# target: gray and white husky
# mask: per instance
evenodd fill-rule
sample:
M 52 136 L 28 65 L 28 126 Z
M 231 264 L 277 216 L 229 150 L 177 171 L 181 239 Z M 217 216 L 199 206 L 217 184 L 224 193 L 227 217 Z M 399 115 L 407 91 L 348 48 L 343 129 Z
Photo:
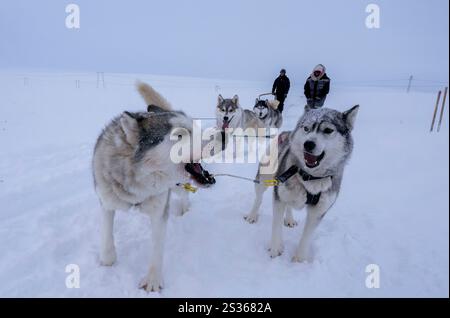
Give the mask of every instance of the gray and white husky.
M 139 84 L 138 89 L 149 107 L 147 112 L 124 112 L 109 123 L 98 138 L 93 155 L 93 171 L 95 186 L 102 208 L 101 242 L 100 261 L 102 265 L 112 265 L 116 259 L 113 231 L 114 216 L 116 210 L 127 210 L 135 206 L 142 212 L 149 215 L 151 220 L 152 240 L 152 258 L 147 275 L 140 285 L 148 291 L 158 291 L 163 287 L 162 276 L 162 269 L 164 242 L 171 192 L 180 188 L 176 184 L 186 179 L 188 171 L 197 183 L 206 185 L 214 183 L 214 178 L 201 168 L 200 164 L 190 163 L 201 158 L 201 153 L 187 152 L 178 159 L 182 162 L 176 163 L 168 158 L 173 145 L 188 134 L 187 139 L 192 138 L 193 122 L 191 118 L 179 111 L 173 111 L 169 103 L 151 87 L 145 84 Z M 182 208 L 187 209 L 186 196 Z M 215 140 L 221 140 L 220 131 Z
M 250 110 L 244 109 L 239 105 L 239 99 L 238 95 L 234 95 L 232 99 L 224 98 L 220 94 L 218 98 L 216 110 L 216 115 L 217 127 L 225 131 L 225 129 L 230 128 L 234 129 L 239 128 L 245 129 L 250 128 L 256 129 L 261 128 L 265 128 L 265 125 L 258 117 L 254 112 Z
M 281 112 L 271 105 L 269 100 L 262 100 L 257 98 L 255 102 L 255 106 L 253 107 L 253 111 L 264 124 L 265 124 L 266 128 L 280 128 L 282 124 L 282 116 Z
M 270 256 L 275 257 L 281 255 L 283 251 L 282 233 L 283 219 L 286 226 L 292 227 L 296 225 L 291 209 L 302 209 L 307 206 L 307 216 L 306 221 L 301 239 L 293 257 L 293 261 L 303 261 L 308 260 L 311 240 L 314 231 L 324 216 L 334 203 L 339 193 L 345 165 L 352 153 L 353 143 L 351 134 L 359 107 L 358 105 L 342 113 L 336 110 L 326 108 L 318 109 L 312 109 L 306 106 L 305 111 L 293 131 L 280 133 L 278 140 L 279 147 L 277 172 L 272 175 L 263 175 L 258 172 L 256 179 L 262 182 L 255 185 L 256 197 L 251 212 L 244 218 L 250 223 L 256 222 L 263 195 L 266 188 L 263 181 L 267 179 L 275 179 L 278 183 L 273 192 L 273 210 L 272 235 L 270 249 Z

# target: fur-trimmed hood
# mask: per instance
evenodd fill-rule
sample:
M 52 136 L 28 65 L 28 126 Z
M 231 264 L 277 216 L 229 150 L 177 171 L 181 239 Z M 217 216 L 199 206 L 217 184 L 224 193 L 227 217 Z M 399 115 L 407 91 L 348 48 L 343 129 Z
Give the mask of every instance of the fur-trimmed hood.
M 311 78 L 316 81 L 316 80 L 320 80 L 325 74 L 326 73 L 326 69 L 324 65 L 320 64 L 319 64 L 315 66 L 311 74 Z M 313 73 L 317 71 L 319 71 L 321 72 L 319 76 L 317 78 Z

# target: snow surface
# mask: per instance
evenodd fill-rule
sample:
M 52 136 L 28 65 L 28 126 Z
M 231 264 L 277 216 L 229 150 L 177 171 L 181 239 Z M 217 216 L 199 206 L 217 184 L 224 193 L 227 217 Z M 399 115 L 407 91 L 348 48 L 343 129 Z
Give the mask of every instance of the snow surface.
M 161 294 L 149 294 L 137 288 L 139 281 L 146 273 L 150 257 L 150 220 L 136 211 L 117 214 L 115 231 L 118 262 L 112 267 L 99 266 L 99 204 L 94 191 L 91 173 L 92 149 L 98 134 L 110 119 L 124 110 L 144 110 L 145 105 L 133 87 L 134 80 L 138 78 L 156 86 L 173 105 L 194 117 L 213 117 L 218 92 L 225 96 L 239 94 L 243 107 L 250 108 L 258 94 L 268 91 L 271 83 L 265 83 L 123 74 L 105 74 L 106 88 L 96 88 L 95 74 L 43 73 L 0 73 L 0 134 L 0 296 L 5 297 L 161 297 L 348 297 L 449 296 L 449 161 L 448 114 L 447 110 L 440 134 L 428 132 L 436 93 L 407 92 L 385 88 L 335 87 L 327 100 L 327 106 L 343 110 L 359 103 L 361 107 L 354 132 L 355 144 L 353 156 L 346 170 L 340 197 L 317 231 L 313 245 L 314 261 L 298 264 L 290 261 L 303 226 L 304 212 L 295 212 L 300 225 L 292 229 L 284 228 L 285 253 L 280 258 L 270 259 L 267 251 L 271 230 L 271 195 L 266 192 L 259 222 L 251 226 L 242 218 L 250 209 L 253 198 L 253 185 L 245 181 L 222 177 L 213 188 L 202 190 L 191 196 L 191 210 L 183 217 L 173 217 L 169 219 L 164 268 L 165 288 Z M 304 101 L 300 84 L 294 86 L 286 104 L 284 128 L 291 129 L 303 111 Z M 213 173 L 226 172 L 254 177 L 256 164 L 215 164 L 206 166 Z M 81 281 L 79 290 L 66 288 L 66 265 L 74 263 L 80 266 Z M 380 289 L 368 289 L 365 285 L 367 264 L 380 265 Z M 75 80 L 80 80 L 80 88 L 75 88 Z M 205 124 L 214 125 L 209 119 Z

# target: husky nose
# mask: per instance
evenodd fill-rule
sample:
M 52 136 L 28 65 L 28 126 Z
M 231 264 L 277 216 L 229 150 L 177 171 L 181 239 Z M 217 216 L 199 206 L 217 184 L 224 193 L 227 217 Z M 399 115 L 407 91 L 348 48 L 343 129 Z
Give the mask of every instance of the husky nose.
M 309 152 L 313 151 L 315 149 L 316 145 L 313 141 L 306 141 L 304 144 L 304 149 Z
M 229 117 L 228 119 L 228 116 L 224 116 L 226 117 L 223 117 L 224 121 L 228 121 Z

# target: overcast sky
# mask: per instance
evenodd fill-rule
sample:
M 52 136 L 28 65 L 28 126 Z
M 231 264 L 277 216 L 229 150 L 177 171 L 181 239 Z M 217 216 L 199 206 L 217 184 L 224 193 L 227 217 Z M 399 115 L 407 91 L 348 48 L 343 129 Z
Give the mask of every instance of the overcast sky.
M 405 78 L 411 74 L 424 79 L 447 80 L 449 64 L 448 0 L 386 0 L 382 1 L 342 0 L 313 1 L 287 0 L 114 0 L 75 0 L 71 1 L 53 0 L 0 0 L 0 69 L 51 69 L 77 71 L 131 72 L 221 78 L 266 80 L 273 77 L 284 66 L 290 75 L 305 76 L 316 63 L 324 63 L 331 78 L 345 80 L 363 79 L 368 80 Z M 81 29 L 67 29 L 65 25 L 65 6 L 70 3 L 78 4 L 81 10 Z M 370 3 L 377 3 L 381 10 L 381 29 L 366 29 L 366 6 Z

